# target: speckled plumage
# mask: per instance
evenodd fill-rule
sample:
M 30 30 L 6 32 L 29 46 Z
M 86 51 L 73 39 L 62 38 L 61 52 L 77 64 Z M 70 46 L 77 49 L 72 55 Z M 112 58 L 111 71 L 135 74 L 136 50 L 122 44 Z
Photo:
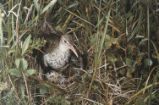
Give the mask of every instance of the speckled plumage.
M 70 55 L 70 51 L 69 50 L 64 53 L 59 51 L 61 50 L 58 48 L 57 49 L 50 53 L 45 54 L 44 57 L 44 64 L 47 68 L 49 66 L 53 69 L 58 69 L 63 67 L 68 63 Z
M 46 47 L 44 51 L 47 52 L 43 55 L 44 65 L 47 67 L 51 67 L 53 69 L 59 69 L 64 67 L 69 61 L 71 53 L 70 50 L 72 50 L 75 54 L 78 58 L 78 56 L 73 46 L 72 45 L 72 41 L 70 36 L 68 35 L 62 35 L 58 40 L 57 38 L 50 40 L 52 39 L 48 39 L 48 41 L 51 41 L 50 44 Z

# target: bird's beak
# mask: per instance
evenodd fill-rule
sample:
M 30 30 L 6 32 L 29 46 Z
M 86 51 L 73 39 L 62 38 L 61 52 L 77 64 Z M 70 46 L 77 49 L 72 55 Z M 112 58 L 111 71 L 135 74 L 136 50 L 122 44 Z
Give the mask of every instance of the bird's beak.
M 77 57 L 78 57 L 78 55 L 75 49 L 71 44 L 70 47 L 70 48 Z

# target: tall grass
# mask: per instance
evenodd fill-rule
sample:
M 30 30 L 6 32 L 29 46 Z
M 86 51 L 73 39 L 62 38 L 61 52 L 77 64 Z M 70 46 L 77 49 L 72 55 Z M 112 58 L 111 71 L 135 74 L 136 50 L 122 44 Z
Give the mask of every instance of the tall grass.
M 126 0 L 85 0 L 81 1 L 65 0 L 66 1 L 58 0 L 35 0 L 31 1 L 25 0 L 7 0 L 0 4 L 0 52 L 0 101 L 2 105 L 31 105 L 35 104 L 48 105 L 56 104 L 65 105 L 74 104 L 81 105 L 90 105 L 94 104 L 107 105 L 119 105 L 132 104 L 139 105 L 143 104 L 152 105 L 156 105 L 159 103 L 158 98 L 158 54 L 158 10 L 158 5 L 156 0 L 134 0 L 130 1 Z M 38 37 L 42 24 L 45 19 L 55 28 L 60 31 L 71 34 L 75 41 L 78 50 L 83 53 L 88 61 L 86 66 L 83 70 L 79 70 L 81 75 L 77 77 L 64 88 L 59 85 L 39 78 L 39 71 L 42 69 L 36 60 L 37 55 L 34 51 L 35 49 L 40 51 L 41 47 L 45 45 L 45 40 Z M 68 78 L 73 71 L 73 67 L 68 68 L 69 73 L 64 73 Z

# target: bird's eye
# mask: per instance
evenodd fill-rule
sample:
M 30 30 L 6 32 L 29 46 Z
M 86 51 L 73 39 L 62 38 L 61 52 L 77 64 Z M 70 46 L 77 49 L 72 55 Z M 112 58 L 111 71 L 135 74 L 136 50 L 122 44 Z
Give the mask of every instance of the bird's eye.
M 67 43 L 66 39 L 65 41 L 64 39 L 64 43 Z

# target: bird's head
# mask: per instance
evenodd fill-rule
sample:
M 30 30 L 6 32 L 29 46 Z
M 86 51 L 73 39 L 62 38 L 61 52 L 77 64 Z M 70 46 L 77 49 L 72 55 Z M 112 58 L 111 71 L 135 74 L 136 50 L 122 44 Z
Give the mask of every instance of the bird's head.
M 70 49 L 78 58 L 78 55 L 74 47 L 73 46 L 73 41 L 71 36 L 66 34 L 67 35 L 62 35 L 60 41 L 60 47 L 62 51 L 65 51 Z

